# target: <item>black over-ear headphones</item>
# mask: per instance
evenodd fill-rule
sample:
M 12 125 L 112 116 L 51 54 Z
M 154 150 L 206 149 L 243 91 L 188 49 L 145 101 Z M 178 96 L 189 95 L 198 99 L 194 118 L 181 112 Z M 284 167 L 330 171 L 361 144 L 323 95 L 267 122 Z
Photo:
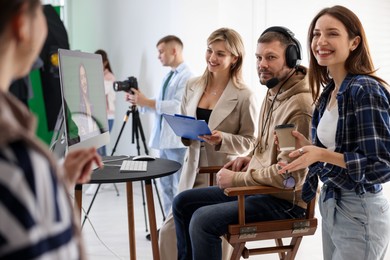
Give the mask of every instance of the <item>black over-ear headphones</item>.
M 264 31 L 261 35 L 261 36 L 268 32 L 275 32 L 280 33 L 284 35 L 292 40 L 294 44 L 289 44 L 291 45 L 287 46 L 285 54 L 286 58 L 286 63 L 288 67 L 293 68 L 297 67 L 300 63 L 302 59 L 301 54 L 301 46 L 299 42 L 294 36 L 295 34 L 287 28 L 286 27 L 276 26 L 272 26 L 274 27 L 270 27 Z

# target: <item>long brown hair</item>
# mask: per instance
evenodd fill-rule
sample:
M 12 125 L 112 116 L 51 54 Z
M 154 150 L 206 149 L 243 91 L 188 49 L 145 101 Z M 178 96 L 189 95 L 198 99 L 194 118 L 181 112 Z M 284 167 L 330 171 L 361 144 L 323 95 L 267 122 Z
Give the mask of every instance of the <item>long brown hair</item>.
M 361 22 L 355 13 L 345 7 L 338 5 L 331 7 L 322 9 L 314 18 L 311 23 L 308 32 L 308 37 L 307 41 L 309 53 L 309 71 L 308 75 L 309 81 L 312 91 L 313 100 L 316 101 L 319 96 L 321 87 L 326 85 L 332 80 L 327 70 L 327 67 L 319 65 L 311 49 L 311 43 L 314 36 L 314 29 L 318 19 L 324 15 L 329 15 L 340 21 L 345 27 L 348 33 L 349 39 L 353 39 L 357 36 L 361 37 L 361 41 L 355 50 L 351 52 L 345 63 L 345 68 L 348 73 L 356 75 L 368 75 L 374 78 L 382 84 L 387 85 L 387 83 L 382 79 L 375 75 L 376 70 L 373 64 L 370 53 L 367 38 Z
M 237 61 L 230 69 L 230 77 L 233 83 L 237 88 L 243 88 L 243 83 L 242 70 L 243 60 L 245 53 L 244 45 L 241 37 L 239 33 L 232 29 L 228 28 L 220 28 L 215 31 L 208 37 L 207 42 L 207 46 L 216 41 L 223 41 L 227 49 L 233 56 L 237 57 Z M 207 85 L 210 81 L 212 75 L 210 71 L 206 68 L 200 80 L 201 84 Z
M 102 50 L 103 49 L 99 49 L 95 51 L 95 54 L 100 54 L 102 56 L 102 60 L 104 65 L 104 69 L 109 69 L 107 70 L 111 72 L 112 73 L 113 73 L 106 51 Z

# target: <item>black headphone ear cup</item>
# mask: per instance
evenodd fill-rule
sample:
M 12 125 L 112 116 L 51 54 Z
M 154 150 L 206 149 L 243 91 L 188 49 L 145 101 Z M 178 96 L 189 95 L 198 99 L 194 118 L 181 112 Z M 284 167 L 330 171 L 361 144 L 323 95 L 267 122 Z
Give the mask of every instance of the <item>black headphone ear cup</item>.
M 283 34 L 287 37 L 288 37 L 292 40 L 294 44 L 290 44 L 286 49 L 285 57 L 286 59 L 286 63 L 289 68 L 294 68 L 300 64 L 302 58 L 301 57 L 301 46 L 298 40 L 294 37 L 294 33 L 289 30 L 288 28 L 279 26 L 272 26 L 265 30 L 261 35 L 261 36 L 268 32 L 277 32 Z
M 296 45 L 290 44 L 286 49 L 286 63 L 289 68 L 293 68 L 300 64 L 297 63 L 297 62 L 299 59 L 299 53 Z

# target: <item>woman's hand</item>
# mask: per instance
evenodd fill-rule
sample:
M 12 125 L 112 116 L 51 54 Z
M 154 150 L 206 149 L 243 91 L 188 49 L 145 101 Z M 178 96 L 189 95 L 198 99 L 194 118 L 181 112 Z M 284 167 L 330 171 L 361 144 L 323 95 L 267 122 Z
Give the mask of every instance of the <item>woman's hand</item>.
M 312 145 L 307 145 L 309 146 L 304 146 L 300 148 L 289 153 L 289 157 L 293 158 L 297 158 L 291 162 L 287 164 L 284 162 L 280 162 L 277 164 L 281 167 L 278 172 L 279 173 L 286 173 L 286 171 L 291 171 L 289 172 L 295 171 L 306 168 L 312 164 L 316 162 L 321 161 L 322 156 L 324 156 L 323 153 L 325 149 Z
M 305 146 L 312 145 L 311 141 L 310 141 L 303 135 L 299 132 L 295 130 L 294 131 L 293 129 L 292 134 L 296 139 L 296 147 L 299 148 Z
M 205 135 L 199 136 L 197 137 L 208 143 L 212 145 L 219 145 L 222 141 L 222 133 L 220 131 L 214 130 L 213 130 L 211 135 Z
M 235 172 L 242 171 L 246 171 L 248 168 L 249 163 L 251 159 L 251 157 L 247 156 L 245 157 L 238 157 L 235 159 L 225 164 L 223 167 L 227 169 L 231 169 L 233 171 L 237 171 Z
M 65 158 L 64 165 L 65 176 L 64 177 L 68 185 L 68 189 L 73 189 L 75 184 L 80 184 L 85 183 L 89 181 L 91 176 L 93 164 L 95 163 L 99 168 L 103 166 L 100 155 L 99 156 L 95 148 L 90 148 L 88 149 L 81 149 L 69 152 Z
M 303 135 L 299 132 L 295 130 L 294 129 L 291 133 L 295 138 L 295 146 L 296 148 L 300 148 L 304 146 L 311 145 L 311 142 Z M 277 147 L 280 152 L 278 140 L 275 130 L 274 133 L 274 142 Z

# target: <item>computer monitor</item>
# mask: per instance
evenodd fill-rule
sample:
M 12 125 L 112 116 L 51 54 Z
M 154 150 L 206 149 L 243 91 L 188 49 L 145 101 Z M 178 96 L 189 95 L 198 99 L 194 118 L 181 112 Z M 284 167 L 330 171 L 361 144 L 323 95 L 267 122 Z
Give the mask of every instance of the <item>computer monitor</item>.
M 106 108 L 106 100 L 104 86 L 104 82 L 103 65 L 101 55 L 72 50 L 59 49 L 59 62 L 60 80 L 62 99 L 63 123 L 67 146 L 68 151 L 80 148 L 85 148 L 94 147 L 99 148 L 109 143 L 110 139 Z

